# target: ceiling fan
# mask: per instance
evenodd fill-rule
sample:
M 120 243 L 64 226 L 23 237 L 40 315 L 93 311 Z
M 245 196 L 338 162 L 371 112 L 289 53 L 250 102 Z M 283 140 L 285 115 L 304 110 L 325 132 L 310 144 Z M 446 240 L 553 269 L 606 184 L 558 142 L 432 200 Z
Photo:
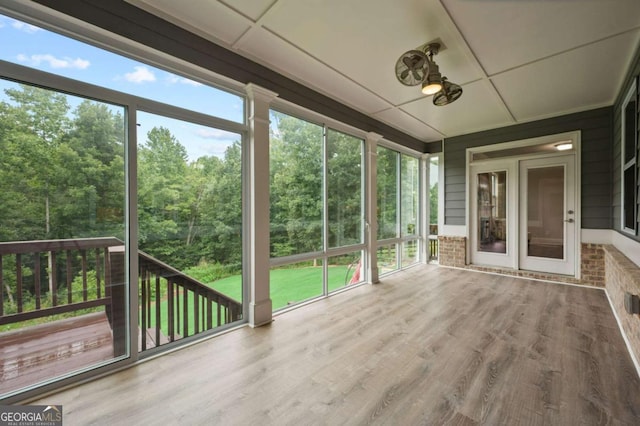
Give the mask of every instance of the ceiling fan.
M 422 85 L 422 93 L 429 95 L 434 95 L 433 100 L 434 105 L 439 106 L 443 106 L 453 102 L 462 96 L 462 88 L 457 84 L 448 81 L 446 77 L 442 76 L 437 65 L 432 57 L 439 52 L 441 45 L 437 42 L 426 44 L 423 51 L 415 49 L 407 51 L 400 56 L 396 63 L 395 70 L 396 76 L 399 82 L 407 86 L 411 86 Z

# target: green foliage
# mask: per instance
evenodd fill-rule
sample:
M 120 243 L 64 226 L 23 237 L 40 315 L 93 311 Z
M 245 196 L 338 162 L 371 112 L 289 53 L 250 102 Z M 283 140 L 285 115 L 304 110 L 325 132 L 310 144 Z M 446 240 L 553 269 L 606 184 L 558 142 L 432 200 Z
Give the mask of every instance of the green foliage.
M 397 236 L 397 226 L 398 220 L 397 216 L 398 178 L 398 153 L 389 149 L 382 147 L 377 147 L 377 209 L 378 231 L 378 239 L 393 238 Z
M 322 153 L 323 127 L 318 125 L 276 112 L 272 112 L 272 122 L 270 144 L 270 208 L 272 256 L 278 256 L 315 251 L 322 249 L 322 201 L 323 197 L 322 176 Z
M 431 186 L 430 192 L 430 224 L 438 224 L 438 184 L 436 183 Z
M 241 272 L 241 265 L 239 264 L 224 265 L 219 263 L 213 262 L 201 261 L 197 266 L 188 268 L 184 270 L 184 273 L 203 283 L 211 283 L 230 276 L 240 274 Z

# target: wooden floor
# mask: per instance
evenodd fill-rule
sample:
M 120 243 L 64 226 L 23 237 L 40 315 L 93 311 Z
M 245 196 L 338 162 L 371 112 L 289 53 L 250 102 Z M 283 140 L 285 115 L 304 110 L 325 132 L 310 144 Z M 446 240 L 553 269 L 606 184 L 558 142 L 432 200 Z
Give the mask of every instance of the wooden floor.
M 194 425 L 252 425 L 377 424 L 410 425 L 470 424 L 509 425 L 640 424 L 640 382 L 603 291 L 423 265 L 383 279 L 379 285 L 360 287 L 278 316 L 270 326 L 254 329 L 246 327 L 160 357 L 112 375 L 33 402 L 40 404 L 63 404 L 66 425 L 82 424 L 129 425 L 183 424 Z

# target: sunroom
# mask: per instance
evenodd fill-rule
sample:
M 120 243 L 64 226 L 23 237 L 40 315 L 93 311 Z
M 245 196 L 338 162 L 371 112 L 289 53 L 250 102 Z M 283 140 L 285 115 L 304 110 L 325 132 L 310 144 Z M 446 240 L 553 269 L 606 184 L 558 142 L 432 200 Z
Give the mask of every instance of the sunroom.
M 356 300 L 368 285 L 427 277 L 445 276 L 481 282 L 507 276 L 506 287 L 526 279 L 603 295 L 628 360 L 617 368 L 627 374 L 629 390 L 640 384 L 640 315 L 635 311 L 640 293 L 640 190 L 638 128 L 638 75 L 640 71 L 640 3 L 616 0 L 616 8 L 595 1 L 556 3 L 434 1 L 364 2 L 213 1 L 187 5 L 163 0 L 110 1 L 0 1 L 0 34 L 5 42 L 0 55 L 0 135 L 2 167 L 0 171 L 0 344 L 3 403 L 25 403 L 59 390 L 191 348 L 248 327 L 268 330 L 274 318 L 303 317 L 329 300 Z M 614 420 L 640 416 L 630 408 Z M 424 89 L 433 77 L 438 83 L 435 93 Z

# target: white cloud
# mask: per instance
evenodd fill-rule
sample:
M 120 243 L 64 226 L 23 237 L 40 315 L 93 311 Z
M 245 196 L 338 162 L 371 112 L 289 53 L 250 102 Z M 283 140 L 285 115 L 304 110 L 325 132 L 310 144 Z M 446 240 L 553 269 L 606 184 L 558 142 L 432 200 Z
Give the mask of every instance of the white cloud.
M 17 57 L 18 61 L 26 63 L 31 66 L 39 66 L 43 63 L 54 69 L 86 69 L 91 65 L 89 60 L 78 58 L 71 58 L 67 57 L 61 58 L 56 57 L 50 54 L 38 54 L 29 56 L 24 54 L 19 54 Z
M 169 84 L 185 84 L 195 86 L 202 86 L 202 84 L 196 81 L 181 77 L 171 74 L 169 74 L 166 80 Z
M 196 131 L 198 136 L 207 139 L 227 141 L 230 140 L 235 140 L 240 139 L 238 135 L 234 133 L 218 129 L 206 128 L 201 128 Z
M 19 21 L 14 20 L 11 25 L 12 25 L 12 27 L 16 29 L 27 33 L 32 34 L 38 31 L 41 31 L 41 28 Z
M 148 68 L 144 66 L 135 66 L 134 69 L 135 71 L 125 74 L 125 79 L 130 82 L 137 83 L 153 82 L 156 81 L 156 78 L 152 71 Z

